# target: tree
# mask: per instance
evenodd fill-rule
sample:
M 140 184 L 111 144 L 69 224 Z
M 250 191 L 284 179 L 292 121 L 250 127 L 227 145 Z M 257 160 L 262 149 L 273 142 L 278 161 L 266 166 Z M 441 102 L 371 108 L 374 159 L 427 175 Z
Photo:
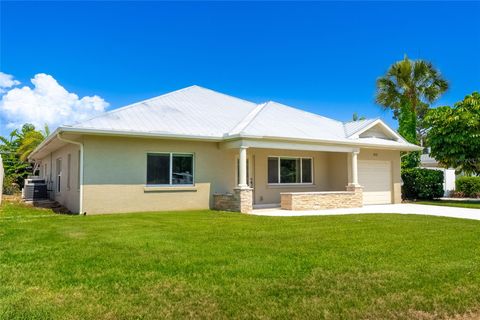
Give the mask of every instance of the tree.
M 2 156 L 5 172 L 5 177 L 9 177 L 8 181 L 14 181 L 18 186 L 22 186 L 24 180 L 28 175 L 32 173 L 32 166 L 27 160 L 28 157 L 33 150 L 48 136 L 49 132 L 48 126 L 45 126 L 45 131 L 43 132 L 37 131 L 33 125 L 29 124 L 24 124 L 20 130 L 16 129 L 11 132 L 8 138 L 2 137 L 0 135 L 0 153 Z
M 358 113 L 356 112 L 354 112 L 352 116 L 352 121 L 359 121 L 367 119 L 363 116 L 358 116 Z
M 394 118 L 399 121 L 399 133 L 408 141 L 416 145 L 425 133 L 425 127 L 423 120 L 429 108 L 430 104 L 439 98 L 448 88 L 448 84 L 430 62 L 419 60 L 411 61 L 406 55 L 403 60 L 397 62 L 392 65 L 384 76 L 377 79 L 377 85 L 376 102 L 384 108 L 392 110 Z M 419 152 L 413 152 L 402 158 L 402 167 L 416 167 L 419 163 Z
M 431 149 L 431 154 L 442 166 L 454 168 L 459 172 L 480 176 L 480 93 L 474 92 L 455 104 L 454 107 L 445 106 L 430 110 L 425 118 L 426 123 L 429 127 L 427 134 L 427 142 Z
M 35 130 L 35 126 L 32 130 L 25 131 L 20 138 L 20 145 L 18 148 L 17 152 L 20 156 L 20 160 L 26 161 L 28 157 L 43 140 L 50 134 L 49 128 L 46 124 L 45 127 L 44 132 L 39 131 Z
M 31 167 L 29 163 L 20 160 L 17 152 L 20 142 L 18 139 L 16 129 L 10 134 L 9 138 L 1 137 L 0 135 L 0 153 L 2 157 L 5 171 L 5 178 L 10 178 L 4 181 L 12 181 L 19 186 L 21 185 L 23 179 L 27 177 Z

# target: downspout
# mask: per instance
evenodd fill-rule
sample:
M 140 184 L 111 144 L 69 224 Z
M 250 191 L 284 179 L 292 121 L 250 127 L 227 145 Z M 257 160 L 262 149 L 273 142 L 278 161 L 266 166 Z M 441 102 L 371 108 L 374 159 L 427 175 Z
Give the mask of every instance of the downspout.
M 84 168 L 83 164 L 84 152 L 84 147 L 83 143 L 71 140 L 66 139 L 61 136 L 60 133 L 57 133 L 57 138 L 62 141 L 73 144 L 78 145 L 80 148 L 80 159 L 79 164 L 80 168 L 79 179 L 79 188 L 80 186 L 79 195 L 79 214 L 84 214 L 83 209 L 83 188 Z

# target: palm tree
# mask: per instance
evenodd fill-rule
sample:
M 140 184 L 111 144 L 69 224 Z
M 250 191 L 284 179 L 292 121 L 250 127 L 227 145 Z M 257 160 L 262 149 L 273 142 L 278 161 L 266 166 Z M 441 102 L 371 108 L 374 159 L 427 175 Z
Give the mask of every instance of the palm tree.
M 46 139 L 50 133 L 48 125 L 45 125 L 44 132 L 36 130 L 34 126 L 28 127 L 28 125 L 24 125 L 22 129 L 21 133 L 17 133 L 18 138 L 20 142 L 17 152 L 19 155 L 21 161 L 26 161 L 28 157 L 35 149 L 41 143 Z
M 361 121 L 367 119 L 363 116 L 358 116 L 358 113 L 356 112 L 354 112 L 352 116 L 352 121 Z
M 448 88 L 448 83 L 429 61 L 419 60 L 412 61 L 405 55 L 404 59 L 393 64 L 384 76 L 377 79 L 377 85 L 376 102 L 385 109 L 392 109 L 395 119 L 399 119 L 399 132 L 409 141 L 413 143 L 417 143 L 419 138 L 424 134 L 424 130 L 422 121 L 431 104 L 441 96 Z
M 48 126 L 46 124 L 44 131 L 37 131 L 33 125 L 29 124 L 24 124 L 20 130 L 16 129 L 11 132 L 8 138 L 0 136 L 0 155 L 2 155 L 5 172 L 5 176 L 9 178 L 9 181 L 14 181 L 18 186 L 22 186 L 24 177 L 25 178 L 36 171 L 36 167 L 32 168 L 31 164 L 27 161 L 29 155 L 50 133 Z
M 393 64 L 384 76 L 377 79 L 377 83 L 376 103 L 382 106 L 384 110 L 389 109 L 393 111 L 394 119 L 398 119 L 399 123 L 399 133 L 408 141 L 415 144 L 419 142 L 419 138 L 423 141 L 426 129 L 423 124 L 423 120 L 431 104 L 441 96 L 448 88 L 448 83 L 435 68 L 431 63 L 423 60 L 418 60 L 412 61 L 405 55 L 404 59 Z M 416 167 L 419 163 L 419 153 L 414 152 L 409 155 L 402 158 L 402 167 Z

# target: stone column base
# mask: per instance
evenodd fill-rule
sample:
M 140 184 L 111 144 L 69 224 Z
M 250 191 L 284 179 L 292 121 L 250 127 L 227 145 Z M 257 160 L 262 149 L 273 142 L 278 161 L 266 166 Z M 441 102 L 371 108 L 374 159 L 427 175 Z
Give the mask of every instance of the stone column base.
M 245 213 L 252 213 L 253 209 L 253 188 L 235 188 L 234 193 L 218 194 L 214 194 L 214 210 L 231 211 Z
M 354 194 L 355 203 L 357 204 L 357 207 L 363 207 L 363 188 L 361 185 L 355 184 L 350 184 L 346 186 L 346 190 L 350 192 L 354 192 L 355 196 Z
M 242 213 L 252 213 L 253 209 L 253 189 L 251 188 L 235 188 L 234 191 L 234 197 L 236 201 L 237 203 L 238 201 L 238 211 Z

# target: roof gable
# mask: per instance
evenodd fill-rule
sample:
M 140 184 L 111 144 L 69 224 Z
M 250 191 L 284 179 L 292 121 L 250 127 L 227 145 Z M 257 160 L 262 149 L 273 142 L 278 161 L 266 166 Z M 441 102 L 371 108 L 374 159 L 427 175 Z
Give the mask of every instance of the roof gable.
M 349 137 L 376 121 L 378 119 L 366 119 L 362 120 L 352 121 L 344 123 L 344 127 L 346 136 Z
M 381 120 L 379 119 L 371 119 L 367 120 L 357 121 L 360 123 L 350 122 L 345 124 L 345 130 L 348 138 L 353 139 L 360 139 L 373 138 L 396 141 L 406 142 L 397 132 L 392 129 Z

